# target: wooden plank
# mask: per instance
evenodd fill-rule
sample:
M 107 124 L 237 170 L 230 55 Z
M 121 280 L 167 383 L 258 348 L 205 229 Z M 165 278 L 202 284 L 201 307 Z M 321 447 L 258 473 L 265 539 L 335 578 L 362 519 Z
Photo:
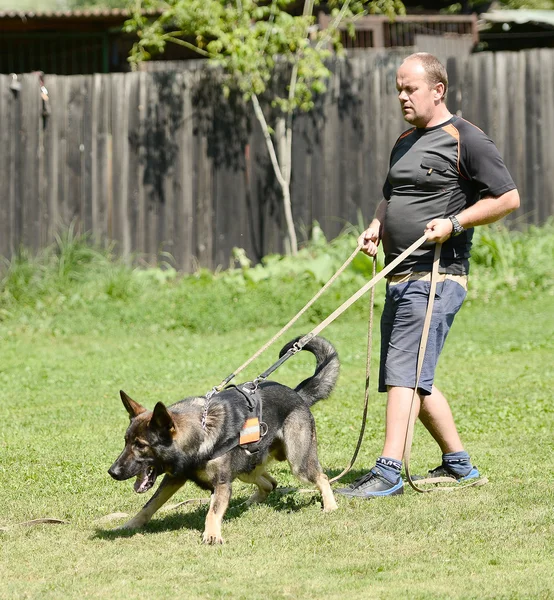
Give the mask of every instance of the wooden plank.
M 371 149 L 368 153 L 369 162 L 365 167 L 372 175 L 369 185 L 369 190 L 376 190 L 370 202 L 374 204 L 365 214 L 366 218 L 365 226 L 369 223 L 382 196 L 382 188 L 388 172 L 390 149 L 385 140 L 385 130 L 381 115 L 386 98 L 382 94 L 384 72 L 381 66 L 382 54 L 375 56 L 371 66 L 371 70 L 367 80 L 370 82 L 369 97 L 372 117 L 370 130 Z
M 65 200 L 65 211 L 64 225 L 68 227 L 70 223 L 75 223 L 76 233 L 83 233 L 83 225 L 84 195 L 83 190 L 84 186 L 83 177 L 84 148 L 83 139 L 84 103 L 85 92 L 84 83 L 84 76 L 76 75 L 68 78 L 68 94 L 67 112 L 68 118 L 66 136 L 67 141 L 66 154 L 66 162 L 67 184 Z
M 270 253 L 283 251 L 283 242 L 286 229 L 281 192 L 275 176 L 261 128 L 257 120 L 253 117 L 253 128 L 251 146 L 251 156 L 254 163 L 254 192 L 253 203 L 261 206 L 262 222 L 261 227 L 263 234 L 261 247 L 264 255 Z
M 538 52 L 539 67 L 537 71 L 541 74 L 539 78 L 540 126 L 540 161 L 539 169 L 537 174 L 541 185 L 540 194 L 539 222 L 544 223 L 550 216 L 554 215 L 554 162 L 554 150 L 552 139 L 554 132 L 554 107 L 553 103 L 554 93 L 554 51 L 543 49 Z
M 141 107 L 140 98 L 141 91 L 140 86 L 144 73 L 130 73 L 125 75 L 125 82 L 128 89 L 129 102 L 126 109 L 128 117 L 128 137 L 129 141 L 128 164 L 128 180 L 127 184 L 128 194 L 128 204 L 126 216 L 130 238 L 129 245 L 129 252 L 140 252 L 144 247 L 144 218 L 141 197 L 143 197 L 143 182 L 141 178 L 141 172 L 144 167 L 142 128 L 144 124 L 144 106 Z
M 92 232 L 92 202 L 93 158 L 92 149 L 94 133 L 91 117 L 94 88 L 93 76 L 87 75 L 82 78 L 83 106 L 83 117 L 81 129 L 82 133 L 81 170 L 81 205 L 80 216 L 83 226 L 83 231 L 89 234 Z
M 312 145 L 311 138 L 314 132 L 314 121 L 318 112 L 318 100 L 316 97 L 312 114 L 300 112 L 293 119 L 293 138 L 291 158 L 292 169 L 291 174 L 291 200 L 294 207 L 294 214 L 300 230 L 300 237 L 302 237 L 301 230 L 306 230 L 313 221 L 311 211 L 312 173 Z
M 39 248 L 40 240 L 40 210 L 38 176 L 38 165 L 41 140 L 39 136 L 39 129 L 42 125 L 40 90 L 37 76 L 32 74 L 22 76 L 21 101 L 21 158 L 21 169 L 18 174 L 21 179 L 19 201 L 17 207 L 21 243 L 36 252 Z
M 140 73 L 138 80 L 138 104 L 136 112 L 138 119 L 138 128 L 135 133 L 137 140 L 137 146 L 135 151 L 138 152 L 138 160 L 136 176 L 137 185 L 136 192 L 134 199 L 136 203 L 136 232 L 133 244 L 135 251 L 143 253 L 146 246 L 146 225 L 148 213 L 147 196 L 145 190 L 145 180 L 146 158 L 145 137 L 147 114 L 148 77 L 146 73 Z
M 525 77 L 526 103 L 526 138 L 525 161 L 525 194 L 526 202 L 525 211 L 532 223 L 539 223 L 539 208 L 540 202 L 538 184 L 536 173 L 536 166 L 539 160 L 538 151 L 538 137 L 537 122 L 539 118 L 539 111 L 538 100 L 536 96 L 539 76 L 537 61 L 537 56 L 535 51 L 524 51 L 525 63 Z
M 471 57 L 467 64 L 464 80 L 464 89 L 462 97 L 462 111 L 463 117 L 479 127 L 482 124 L 479 118 L 479 71 L 481 67 L 481 54 L 476 54 Z
M 196 174 L 195 195 L 196 202 L 195 211 L 196 230 L 197 234 L 196 241 L 196 254 L 199 266 L 211 268 L 213 264 L 214 233 L 213 228 L 213 168 L 211 159 L 208 152 L 208 140 L 203 117 L 197 109 L 195 116 L 195 132 L 197 151 L 195 155 L 194 169 Z
M 162 120 L 160 124 L 163 137 L 163 159 L 160 173 L 163 191 L 163 199 L 159 204 L 159 221 L 158 242 L 155 260 L 164 260 L 160 253 L 165 252 L 172 254 L 174 250 L 175 228 L 175 194 L 174 185 L 175 163 L 179 151 L 175 136 L 175 131 L 179 126 L 182 116 L 183 107 L 180 99 L 182 84 L 182 74 L 176 71 L 166 73 L 162 83 L 161 92 L 163 100 Z
M 14 229 L 12 220 L 15 203 L 15 171 L 14 164 L 16 137 L 16 132 L 14 128 L 14 115 L 18 95 L 9 88 L 13 78 L 7 75 L 0 74 L 0 120 L 4 125 L 0 130 L 0 145 L 3 150 L 0 154 L 0 179 L 3 183 L 3 190 L 0 196 L 0 257 L 11 258 L 15 249 L 13 237 Z
M 184 85 L 181 96 L 183 108 L 183 117 L 181 125 L 176 132 L 176 139 L 178 143 L 179 151 L 176 163 L 175 186 L 175 194 L 177 201 L 176 214 L 174 255 L 178 268 L 190 273 L 193 269 L 194 248 L 193 173 L 193 157 L 194 149 L 192 96 L 194 81 L 194 77 L 188 73 L 184 73 Z
M 357 169 L 359 156 L 364 134 L 362 127 L 360 111 L 360 66 L 359 61 L 341 61 L 341 67 L 338 74 L 340 85 L 337 106 L 337 113 L 340 132 L 340 143 L 334 146 L 335 161 L 338 168 L 338 192 L 334 199 L 333 207 L 330 213 L 333 218 L 326 228 L 329 237 L 336 237 L 352 220 L 355 215 L 356 198 L 358 194 L 359 176 Z
M 324 194 L 325 186 L 324 158 L 325 137 L 324 133 L 325 127 L 326 96 L 328 92 L 326 92 L 316 99 L 314 111 L 303 116 L 304 128 L 301 134 L 305 158 L 305 174 L 306 180 L 305 207 L 301 217 L 304 223 L 310 224 L 319 219 L 319 203 Z M 293 149 L 298 141 L 298 137 L 293 142 Z
M 113 239 L 117 242 L 119 252 L 126 260 L 130 260 L 131 244 L 128 216 L 128 177 L 129 167 L 128 116 L 129 88 L 124 74 L 112 74 L 111 114 L 112 130 L 112 154 L 113 224 Z
M 111 178 L 112 168 L 112 138 L 110 126 L 110 113 L 112 78 L 107 75 L 96 74 L 93 79 L 92 120 L 91 118 L 92 138 L 91 151 L 93 157 L 91 175 L 91 216 L 93 237 L 97 243 L 110 243 L 113 235 L 112 223 L 113 187 Z
M 69 97 L 69 89 L 70 77 L 59 76 L 57 82 L 58 86 L 56 102 L 53 102 L 52 113 L 54 116 L 53 122 L 55 126 L 52 131 L 53 138 L 52 142 L 56 149 L 55 152 L 56 162 L 53 166 L 53 175 L 56 181 L 51 184 L 55 187 L 56 194 L 53 200 L 56 208 L 52 207 L 52 215 L 55 220 L 53 227 L 53 231 L 58 231 L 63 228 L 68 226 L 71 220 L 71 216 L 68 207 L 68 191 L 67 138 L 69 113 L 68 109 Z
M 233 247 L 243 248 L 247 253 L 250 249 L 249 238 L 250 223 L 245 209 L 244 168 L 244 130 L 246 126 L 244 111 L 244 105 L 240 96 L 231 95 L 228 99 L 224 97 L 220 86 L 217 82 L 213 90 L 214 118 L 210 127 L 210 153 L 213 158 L 214 172 L 213 204 L 214 212 L 214 264 L 216 268 L 228 268 Z
M 526 145 L 527 135 L 526 110 L 521 108 L 526 106 L 527 92 L 525 85 L 525 54 L 522 52 L 515 53 L 516 63 L 514 83 L 508 93 L 513 95 L 514 109 L 511 115 L 511 123 L 508 125 L 513 128 L 515 133 L 515 144 L 516 152 L 514 158 L 514 162 L 512 166 L 516 184 L 520 190 L 520 194 L 522 198 L 522 203 L 521 214 L 527 214 L 526 176 L 525 178 L 526 167 Z
M 341 145 L 341 129 L 338 114 L 338 96 L 340 92 L 340 73 L 336 71 L 341 67 L 334 62 L 330 66 L 333 74 L 330 81 L 324 104 L 324 116 L 325 127 L 323 143 L 323 175 L 324 187 L 320 202 L 317 206 L 317 211 L 314 215 L 315 219 L 319 222 L 324 231 L 330 231 L 333 225 L 332 218 L 334 214 L 334 204 L 340 192 L 339 186 L 338 167 L 335 152 L 337 142 Z
M 507 103 L 505 99 L 507 90 L 507 62 L 505 53 L 495 53 L 493 57 L 494 63 L 494 83 L 493 87 L 494 91 L 493 100 L 494 128 L 489 134 L 498 148 L 502 156 L 505 156 L 506 142 L 508 131 L 506 127 L 507 117 Z
M 45 145 L 46 137 L 46 130 L 48 123 L 48 117 L 46 112 L 49 108 L 49 100 L 47 105 L 43 100 L 39 78 L 39 93 L 40 97 L 39 104 L 39 113 L 37 123 L 37 197 L 36 195 L 38 228 L 37 249 L 45 248 L 50 241 L 48 235 L 49 231 L 48 198 L 48 183 L 46 173 L 46 149 Z
M 58 135 L 59 121 L 61 109 L 59 100 L 60 96 L 60 76 L 48 74 L 45 78 L 45 85 L 48 89 L 50 112 L 44 123 L 43 140 L 43 150 L 44 148 L 42 178 L 44 221 L 43 225 L 44 229 L 43 234 L 45 238 L 43 245 L 51 243 L 57 230 L 58 216 L 58 178 L 57 174 L 59 157 Z
M 160 196 L 163 192 L 159 178 L 160 151 L 159 128 L 160 119 L 159 114 L 160 100 L 156 83 L 153 77 L 149 76 L 145 79 L 146 89 L 144 93 L 147 99 L 146 104 L 146 113 L 144 123 L 144 148 L 143 152 L 144 162 L 144 214 L 145 234 L 143 251 L 145 255 L 145 259 L 149 261 L 157 255 L 158 231 L 158 207 Z

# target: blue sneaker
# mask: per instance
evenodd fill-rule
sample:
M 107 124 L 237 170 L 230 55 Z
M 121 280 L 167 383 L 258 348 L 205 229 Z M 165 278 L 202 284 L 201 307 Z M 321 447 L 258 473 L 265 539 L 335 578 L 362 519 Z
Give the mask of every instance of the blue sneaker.
M 353 498 L 364 498 L 368 499 L 376 497 L 398 495 L 403 494 L 403 482 L 401 477 L 399 476 L 396 482 L 392 483 L 382 475 L 378 468 L 374 467 L 365 475 L 358 479 L 346 488 L 342 488 L 334 490 L 336 493 Z
M 468 474 L 464 475 L 456 474 L 449 470 L 443 464 L 437 467 L 428 471 L 428 475 L 424 477 L 416 475 L 411 478 L 415 481 L 429 478 L 442 477 L 447 477 L 460 482 L 479 478 L 480 474 L 477 468 L 473 466 Z

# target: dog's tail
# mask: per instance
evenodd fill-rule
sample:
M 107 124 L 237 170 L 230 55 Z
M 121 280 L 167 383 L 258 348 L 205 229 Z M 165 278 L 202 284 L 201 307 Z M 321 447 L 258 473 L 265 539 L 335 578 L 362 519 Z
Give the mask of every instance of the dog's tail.
M 305 345 L 302 349 L 308 351 L 315 355 L 317 362 L 316 368 L 314 374 L 300 383 L 294 390 L 311 406 L 319 400 L 327 398 L 331 393 L 337 381 L 340 367 L 337 352 L 331 343 L 322 337 L 316 336 Z M 282 348 L 279 355 L 280 357 L 286 353 L 296 341 L 298 341 L 302 336 L 291 341 Z

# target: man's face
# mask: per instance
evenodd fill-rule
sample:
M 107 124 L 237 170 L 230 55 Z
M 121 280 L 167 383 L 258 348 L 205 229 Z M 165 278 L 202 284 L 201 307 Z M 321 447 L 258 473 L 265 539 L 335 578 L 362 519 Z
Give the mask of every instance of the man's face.
M 426 127 L 433 117 L 441 101 L 443 90 L 442 83 L 431 87 L 425 79 L 425 70 L 419 61 L 415 60 L 408 60 L 401 65 L 397 72 L 397 84 L 398 96 L 405 121 L 417 127 Z

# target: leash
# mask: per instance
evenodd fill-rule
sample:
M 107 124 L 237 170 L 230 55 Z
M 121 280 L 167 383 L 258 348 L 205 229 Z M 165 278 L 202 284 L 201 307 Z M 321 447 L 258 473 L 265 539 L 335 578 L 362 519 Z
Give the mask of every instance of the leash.
M 406 432 L 403 456 L 406 475 L 409 484 L 416 492 L 423 493 L 438 491 L 450 491 L 482 485 L 488 482 L 488 478 L 481 478 L 473 482 L 446 487 L 420 488 L 411 477 L 409 465 L 416 417 L 415 401 L 420 380 L 430 327 L 436 289 L 438 271 L 442 244 L 436 244 L 431 275 L 430 292 L 418 354 L 415 385 L 410 407 L 410 413 Z M 425 233 L 379 273 L 375 276 L 375 262 L 373 277 L 323 321 L 300 339 L 278 360 L 251 383 L 256 387 L 289 358 L 301 350 L 312 339 L 336 319 L 369 290 L 373 288 L 397 266 L 428 240 Z M 360 250 L 362 244 L 358 244 L 353 253 L 323 287 L 288 323 L 251 357 L 222 381 L 218 386 L 214 386 L 207 394 L 202 419 L 202 425 L 204 428 L 211 397 L 218 392 L 267 349 L 293 325 L 300 317 L 328 288 L 347 267 Z M 372 292 L 368 348 L 368 356 L 366 364 L 366 388 L 364 396 L 364 404 L 362 426 L 355 451 L 348 467 L 330 481 L 335 482 L 349 472 L 355 461 L 361 445 L 366 424 L 369 390 L 369 376 L 371 345 L 373 298 Z M 418 480 L 420 484 L 452 483 L 452 478 L 444 477 L 435 477 Z
M 362 421 L 357 443 L 351 459 L 348 465 L 344 468 L 342 472 L 329 480 L 330 484 L 337 482 L 345 476 L 352 468 L 357 458 L 364 437 L 367 418 L 367 414 L 369 402 L 369 387 L 371 368 L 372 342 L 373 336 L 374 301 L 375 293 L 375 285 L 371 290 L 369 306 L 368 332 L 367 339 L 366 371 L 364 397 L 364 401 L 362 413 Z M 374 257 L 373 262 L 372 277 L 376 276 L 376 257 Z
M 437 491 L 451 491 L 483 485 L 489 481 L 484 477 L 471 482 L 454 486 L 445 486 L 429 488 L 419 488 L 410 475 L 410 459 L 417 413 L 415 409 L 419 386 L 428 339 L 435 297 L 439 264 L 442 244 L 436 244 L 432 269 L 428 302 L 418 353 L 416 373 L 416 381 L 411 401 L 409 418 L 406 433 L 403 454 L 406 477 L 410 486 L 418 493 L 427 493 Z M 452 477 L 429 477 L 422 479 L 418 479 L 418 484 L 425 484 L 452 483 Z
M 344 312 L 362 296 L 386 276 L 406 258 L 427 241 L 427 236 L 423 235 L 381 271 L 365 284 L 347 300 L 309 333 L 305 335 L 299 340 L 273 365 L 253 381 L 258 383 L 268 376 L 289 358 L 301 350 L 311 339 L 317 335 Z M 361 247 L 359 243 L 357 247 L 347 260 L 323 287 L 290 321 L 247 361 L 223 380 L 219 385 L 213 387 L 205 396 L 208 401 L 237 375 L 268 348 L 297 321 L 300 316 L 309 308 L 336 279 L 344 270 L 357 254 Z
M 327 282 L 305 306 L 279 331 L 244 363 L 224 379 L 219 385 L 215 386 L 206 395 L 207 400 L 214 394 L 218 392 L 248 366 L 266 350 L 290 328 L 315 302 L 334 282 L 343 272 L 356 256 L 361 248 L 361 244 L 358 244 L 356 248 L 345 262 Z M 284 362 L 283 360 L 278 366 Z

